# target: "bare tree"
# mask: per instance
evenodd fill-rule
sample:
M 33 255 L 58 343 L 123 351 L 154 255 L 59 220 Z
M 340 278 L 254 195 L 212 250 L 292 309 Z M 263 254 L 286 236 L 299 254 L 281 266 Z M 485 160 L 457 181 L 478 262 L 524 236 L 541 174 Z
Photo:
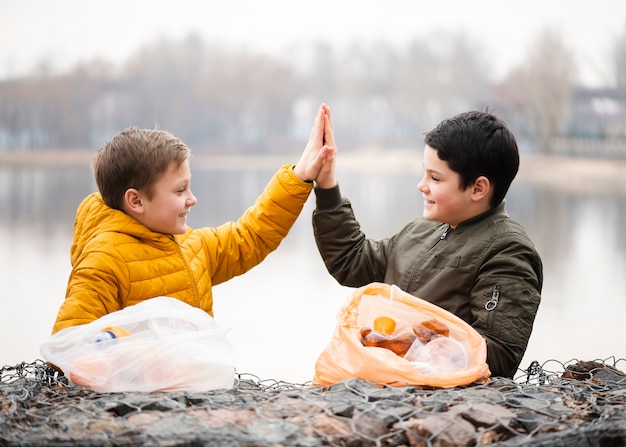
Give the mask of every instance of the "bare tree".
M 399 113 L 399 118 L 404 124 L 408 136 L 414 141 L 421 132 L 429 129 L 442 119 L 468 109 L 480 107 L 486 99 L 489 69 L 483 58 L 485 53 L 478 42 L 474 42 L 469 36 L 462 34 L 455 35 L 440 33 L 440 34 L 414 39 L 407 48 L 397 82 L 394 87 L 393 106 Z
M 291 105 L 294 101 L 296 81 L 294 74 L 287 68 L 266 56 L 256 54 L 243 49 L 239 51 L 228 51 L 216 45 L 207 45 L 197 35 L 191 35 L 182 41 L 163 40 L 142 49 L 127 65 L 124 71 L 123 103 L 128 106 L 124 111 L 128 116 L 128 121 L 134 121 L 143 126 L 157 126 L 165 128 L 182 137 L 200 151 L 216 147 L 221 151 L 261 151 L 278 146 L 283 135 L 288 134 Z
M 500 91 L 504 98 L 524 117 L 530 134 L 535 140 L 542 151 L 547 152 L 551 151 L 550 143 L 553 138 L 565 134 L 572 111 L 572 97 L 576 79 L 576 67 L 572 51 L 568 48 L 559 34 L 551 30 L 544 30 L 532 44 L 522 65 L 513 70 Z
M 80 72 L 63 75 L 52 75 L 42 74 L 38 76 L 15 81 L 12 86 L 5 86 L 0 95 L 0 116 L 2 123 L 0 130 L 6 146 L 21 150 L 46 147 L 59 148 L 78 148 L 86 146 L 91 128 L 89 113 L 90 105 L 94 97 L 96 84 Z

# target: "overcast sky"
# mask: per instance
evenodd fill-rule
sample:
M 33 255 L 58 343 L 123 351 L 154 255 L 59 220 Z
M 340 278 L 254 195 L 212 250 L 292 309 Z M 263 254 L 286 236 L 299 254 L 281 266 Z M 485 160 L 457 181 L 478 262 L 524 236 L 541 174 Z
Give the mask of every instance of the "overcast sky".
M 398 45 L 412 37 L 431 36 L 438 30 L 467 33 L 484 44 L 492 58 L 495 69 L 502 73 L 522 60 L 528 44 L 544 29 L 548 27 L 561 32 L 567 43 L 576 52 L 584 82 L 597 83 L 607 77 L 610 45 L 626 25 L 626 0 L 527 0 L 523 2 L 500 0 L 317 0 L 313 1 L 289 0 L 169 0 L 0 0 L 0 79 L 27 73 L 44 58 L 61 70 L 83 61 L 99 56 L 116 63 L 124 61 L 141 46 L 158 36 L 180 38 L 192 31 L 200 32 L 207 39 L 267 51 L 279 51 L 291 43 L 321 38 L 342 45 L 357 39 L 375 40 L 381 38 Z

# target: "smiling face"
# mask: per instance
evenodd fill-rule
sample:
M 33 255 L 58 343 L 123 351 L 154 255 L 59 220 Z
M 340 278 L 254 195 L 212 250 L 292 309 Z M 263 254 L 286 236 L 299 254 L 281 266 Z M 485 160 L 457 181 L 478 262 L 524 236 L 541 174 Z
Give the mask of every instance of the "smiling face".
M 188 161 L 186 160 L 179 165 L 173 160 L 166 171 L 153 186 L 151 199 L 144 191 L 136 191 L 135 203 L 131 214 L 140 222 L 152 231 L 168 234 L 183 234 L 186 230 L 187 215 L 191 207 L 195 205 L 197 201 L 190 188 L 191 175 Z
M 466 189 L 461 189 L 461 179 L 459 174 L 451 169 L 445 161 L 439 159 L 436 149 L 426 145 L 424 152 L 424 176 L 418 185 L 418 190 L 424 195 L 424 204 L 423 217 L 428 220 L 432 220 L 447 223 L 454 228 L 460 223 L 490 208 L 484 199 L 484 177 Z

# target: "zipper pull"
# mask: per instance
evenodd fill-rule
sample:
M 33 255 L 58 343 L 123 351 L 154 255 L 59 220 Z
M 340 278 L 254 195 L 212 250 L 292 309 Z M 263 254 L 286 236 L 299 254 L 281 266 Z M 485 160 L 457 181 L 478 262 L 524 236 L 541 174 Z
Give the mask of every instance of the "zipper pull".
M 488 311 L 492 311 L 497 307 L 499 300 L 500 291 L 500 287 L 501 286 L 497 285 L 493 288 L 491 299 L 485 304 L 485 309 Z
M 440 237 L 440 240 L 444 240 L 449 232 L 451 228 L 451 227 L 449 224 L 443 233 Z

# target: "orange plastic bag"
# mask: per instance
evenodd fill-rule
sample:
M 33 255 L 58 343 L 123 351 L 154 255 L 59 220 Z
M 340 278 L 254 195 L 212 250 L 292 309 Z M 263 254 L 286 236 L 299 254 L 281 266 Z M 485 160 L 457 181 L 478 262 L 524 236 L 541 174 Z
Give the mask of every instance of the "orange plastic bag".
M 487 382 L 491 374 L 486 363 L 486 343 L 483 337 L 467 323 L 451 313 L 433 304 L 409 294 L 394 285 L 373 283 L 355 290 L 349 297 L 346 304 L 339 312 L 337 325 L 330 342 L 318 358 L 312 383 L 316 385 L 330 385 L 349 378 L 359 378 L 395 386 L 405 386 L 409 385 L 445 388 Z M 382 347 L 364 346 L 361 340 L 361 327 L 373 327 L 373 320 L 383 315 L 393 318 L 400 329 L 428 320 L 435 319 L 449 327 L 449 335 L 421 345 L 414 344 L 404 357 Z

